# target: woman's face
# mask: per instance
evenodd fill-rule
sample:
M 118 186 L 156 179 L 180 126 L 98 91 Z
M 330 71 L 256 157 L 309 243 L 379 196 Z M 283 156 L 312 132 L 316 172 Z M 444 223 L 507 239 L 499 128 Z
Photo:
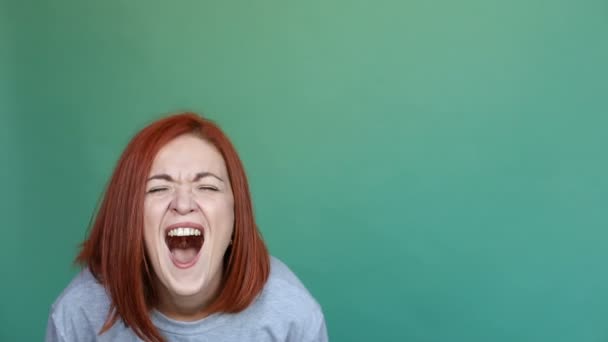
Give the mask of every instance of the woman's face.
M 231 241 L 234 223 L 233 193 L 223 157 L 211 143 L 193 135 L 181 135 L 160 149 L 153 162 L 147 183 L 144 205 L 144 237 L 147 255 L 157 277 L 169 293 L 174 296 L 190 296 L 215 290 L 222 277 L 223 257 Z

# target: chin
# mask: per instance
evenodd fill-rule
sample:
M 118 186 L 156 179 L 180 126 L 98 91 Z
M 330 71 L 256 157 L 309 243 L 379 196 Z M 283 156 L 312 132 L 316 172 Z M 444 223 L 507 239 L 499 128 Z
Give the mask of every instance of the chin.
M 210 274 L 211 264 L 209 259 L 203 249 L 199 251 L 197 256 L 186 265 L 177 263 L 175 261 L 168 249 L 167 249 L 160 259 L 160 278 L 169 292 L 174 295 L 181 296 L 194 296 L 204 291 L 209 287 L 212 274 Z
M 205 281 L 191 282 L 182 281 L 180 280 L 170 279 L 168 282 L 167 290 L 173 295 L 177 296 L 186 297 L 194 296 L 202 292 L 205 287 Z

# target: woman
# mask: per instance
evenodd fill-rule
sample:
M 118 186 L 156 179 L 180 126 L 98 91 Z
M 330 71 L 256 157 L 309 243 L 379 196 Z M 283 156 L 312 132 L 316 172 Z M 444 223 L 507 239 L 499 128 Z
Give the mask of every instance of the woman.
M 52 305 L 45 341 L 327 341 L 327 336 L 324 318 L 320 307 L 293 273 L 282 263 L 269 255 L 255 224 L 247 181 L 242 164 L 231 142 L 215 124 L 192 113 L 184 113 L 157 121 L 140 131 L 128 145 L 120 158 L 110 181 L 88 238 L 83 244 L 77 260 L 84 267 Z

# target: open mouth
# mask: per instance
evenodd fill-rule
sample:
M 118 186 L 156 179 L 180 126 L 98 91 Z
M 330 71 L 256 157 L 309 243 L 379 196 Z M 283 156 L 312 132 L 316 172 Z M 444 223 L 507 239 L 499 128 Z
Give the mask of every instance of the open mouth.
M 204 231 L 202 227 L 180 226 L 179 227 L 173 226 L 166 230 L 165 239 L 166 244 L 170 252 L 170 255 L 173 262 L 178 268 L 188 268 L 195 264 L 198 259 L 200 251 L 204 243 Z

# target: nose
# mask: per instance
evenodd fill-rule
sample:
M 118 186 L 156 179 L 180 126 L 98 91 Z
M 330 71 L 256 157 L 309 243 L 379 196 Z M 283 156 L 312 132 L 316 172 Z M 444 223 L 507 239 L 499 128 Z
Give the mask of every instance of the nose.
M 180 189 L 175 192 L 175 195 L 170 205 L 170 209 L 178 214 L 185 215 L 192 212 L 196 210 L 196 204 L 193 199 L 191 191 L 184 189 Z

